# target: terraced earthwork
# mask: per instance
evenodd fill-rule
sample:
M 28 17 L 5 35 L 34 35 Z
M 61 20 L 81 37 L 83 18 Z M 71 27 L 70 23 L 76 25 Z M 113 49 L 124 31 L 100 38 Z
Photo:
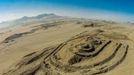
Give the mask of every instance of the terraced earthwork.
M 120 39 L 120 41 L 117 37 L 117 34 L 115 37 L 112 33 L 108 33 L 104 31 L 99 32 L 99 30 L 88 33 L 90 32 L 85 32 L 75 36 L 69 40 L 61 44 L 54 47 L 52 47 L 46 48 L 41 51 L 32 53 L 23 57 L 21 61 L 10 68 L 8 72 L 7 72 L 2 75 L 79 75 L 77 74 L 84 75 L 95 75 L 107 72 L 114 69 L 117 66 L 122 63 L 126 56 L 128 51 L 129 45 L 126 44 L 126 41 L 128 41 L 128 38 Z M 110 38 L 109 36 L 110 34 Z

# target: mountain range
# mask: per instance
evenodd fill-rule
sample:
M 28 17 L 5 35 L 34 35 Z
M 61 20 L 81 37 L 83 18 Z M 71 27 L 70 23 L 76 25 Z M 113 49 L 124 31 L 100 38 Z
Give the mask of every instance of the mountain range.
M 56 15 L 52 13 L 48 14 L 40 14 L 36 16 L 29 17 L 27 16 L 21 17 L 21 18 L 10 21 L 7 21 L 0 23 L 0 27 L 2 28 L 10 26 L 14 26 L 25 25 L 28 23 L 33 22 L 42 22 L 54 20 L 57 20 L 65 18 L 66 17 Z

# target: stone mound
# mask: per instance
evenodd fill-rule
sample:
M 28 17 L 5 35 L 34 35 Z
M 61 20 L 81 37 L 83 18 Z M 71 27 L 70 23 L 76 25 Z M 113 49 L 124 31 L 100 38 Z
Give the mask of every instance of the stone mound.
M 107 33 L 105 31 L 101 32 L 97 30 L 96 31 L 90 32 L 85 32 L 75 36 L 65 42 L 64 42 L 59 45 L 52 47 L 46 48 L 40 51 L 31 53 L 23 57 L 21 61 L 14 65 L 6 72 L 2 75 L 66 75 L 64 74 L 69 75 L 96 75 L 107 72 L 114 69 L 117 66 L 122 63 L 126 56 L 128 51 L 129 45 L 125 44 L 127 40 L 122 39 L 117 41 L 114 35 L 113 34 L 111 35 Z

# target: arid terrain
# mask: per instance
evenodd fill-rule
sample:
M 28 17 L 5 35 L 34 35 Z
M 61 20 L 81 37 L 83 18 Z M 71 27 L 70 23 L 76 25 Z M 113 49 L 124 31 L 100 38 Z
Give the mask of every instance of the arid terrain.
M 55 16 L 55 19 L 51 20 L 47 20 L 41 21 L 33 20 L 25 24 L 21 25 L 16 25 L 11 27 L 5 28 L 0 30 L 0 75 L 99 75 L 97 74 L 104 75 L 134 75 L 134 60 L 133 62 L 134 56 L 134 27 L 132 24 L 128 23 L 119 23 L 107 21 L 97 20 L 84 19 L 70 18 L 64 18 L 58 17 L 58 19 L 57 20 Z

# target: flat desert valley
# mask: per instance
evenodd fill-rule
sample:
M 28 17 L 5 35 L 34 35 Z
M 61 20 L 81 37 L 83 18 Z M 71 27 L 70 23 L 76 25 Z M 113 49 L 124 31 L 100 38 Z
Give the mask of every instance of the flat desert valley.
M 134 75 L 134 24 L 126 23 L 119 23 L 107 21 L 99 20 L 84 19 L 70 18 L 59 18 L 61 19 L 57 19 L 46 21 L 34 21 L 21 25 L 17 25 L 10 27 L 5 28 L 0 30 L 0 75 Z

